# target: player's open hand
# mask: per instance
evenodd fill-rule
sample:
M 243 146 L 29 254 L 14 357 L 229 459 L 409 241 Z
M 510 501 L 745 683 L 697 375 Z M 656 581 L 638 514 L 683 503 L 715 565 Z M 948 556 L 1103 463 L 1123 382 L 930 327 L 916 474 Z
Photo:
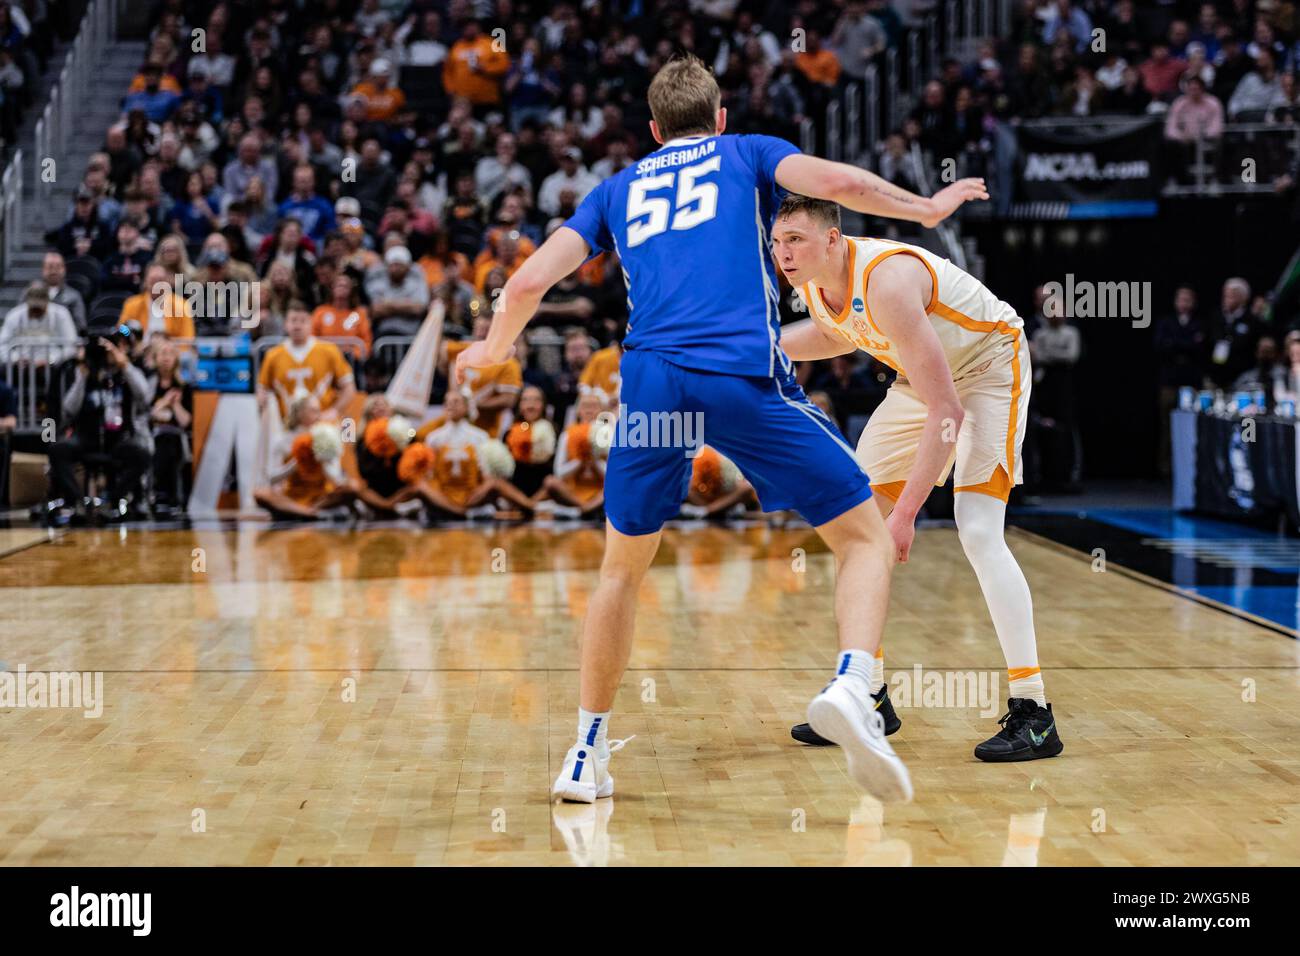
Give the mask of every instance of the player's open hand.
M 906 563 L 910 555 L 910 551 L 915 535 L 914 517 L 909 518 L 895 509 L 886 520 L 886 526 L 893 540 L 896 560 L 900 563 Z
M 486 367 L 502 363 L 514 356 L 516 349 L 512 344 L 504 357 L 496 358 L 489 353 L 486 341 L 482 340 L 474 342 L 457 357 L 454 373 L 454 384 L 460 387 L 464 382 L 467 369 Z
M 931 213 L 921 220 L 925 228 L 933 228 L 949 216 L 967 201 L 980 200 L 987 200 L 989 196 L 983 178 L 969 178 L 960 180 L 935 193 L 930 199 Z

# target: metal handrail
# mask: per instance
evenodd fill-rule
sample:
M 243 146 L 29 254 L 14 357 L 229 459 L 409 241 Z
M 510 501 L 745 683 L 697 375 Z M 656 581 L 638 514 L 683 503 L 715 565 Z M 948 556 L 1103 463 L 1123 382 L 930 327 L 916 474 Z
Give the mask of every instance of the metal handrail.
M 52 201 L 58 168 L 68 160 L 69 142 L 75 122 L 71 112 L 82 104 L 90 90 L 95 67 L 115 34 L 118 11 L 118 0 L 90 0 L 78 31 L 35 128 L 33 175 L 33 194 L 37 200 L 41 225 L 48 226 L 63 221 L 62 211 Z M 52 176 L 47 174 L 47 161 L 53 160 Z
M 0 178 L 0 227 L 3 231 L 3 240 L 0 244 L 0 275 L 7 275 L 25 226 L 23 159 L 23 150 L 18 148 Z
M 46 422 L 39 418 L 39 400 L 42 395 L 48 394 L 53 377 L 67 359 L 74 357 L 83 340 L 60 341 L 36 337 L 18 337 L 5 344 L 0 350 L 0 369 L 4 382 L 15 392 L 16 422 L 15 432 L 23 435 L 40 433 Z M 46 418 L 57 419 L 57 413 Z

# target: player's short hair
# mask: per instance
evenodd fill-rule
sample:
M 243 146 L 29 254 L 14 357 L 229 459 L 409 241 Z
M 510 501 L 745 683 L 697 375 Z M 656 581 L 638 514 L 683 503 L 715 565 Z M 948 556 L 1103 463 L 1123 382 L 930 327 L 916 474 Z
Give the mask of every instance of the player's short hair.
M 310 314 L 311 310 L 303 300 L 296 298 L 292 298 L 287 303 L 285 311 L 286 316 L 290 312 L 305 312 Z
M 666 141 L 682 135 L 700 133 L 713 134 L 716 128 L 716 115 L 721 103 L 721 95 L 715 77 L 698 57 L 689 54 L 672 59 L 659 69 L 649 86 L 648 95 L 649 106 L 662 138 Z
M 829 201 L 796 194 L 788 194 L 782 202 L 777 214 L 777 220 L 792 216 L 802 212 L 827 229 L 841 229 L 840 210 L 838 204 Z

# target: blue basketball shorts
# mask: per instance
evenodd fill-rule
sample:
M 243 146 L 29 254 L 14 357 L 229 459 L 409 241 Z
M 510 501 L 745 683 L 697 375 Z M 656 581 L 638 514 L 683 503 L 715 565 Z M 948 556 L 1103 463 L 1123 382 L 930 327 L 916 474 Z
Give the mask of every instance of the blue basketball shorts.
M 692 369 L 676 365 L 654 352 L 627 350 L 621 358 L 621 412 L 606 469 L 605 512 L 614 528 L 627 536 L 656 533 L 665 521 L 677 515 L 689 489 L 693 452 L 705 443 L 733 461 L 753 487 L 764 511 L 794 510 L 814 527 L 830 521 L 871 497 L 870 481 L 834 423 L 808 399 L 791 373 L 770 377 L 750 377 Z

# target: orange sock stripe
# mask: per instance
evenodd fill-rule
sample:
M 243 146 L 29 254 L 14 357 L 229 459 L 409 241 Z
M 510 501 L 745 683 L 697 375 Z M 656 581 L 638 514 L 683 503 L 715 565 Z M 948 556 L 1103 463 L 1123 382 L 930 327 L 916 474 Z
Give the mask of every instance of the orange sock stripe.
M 874 655 L 876 659 L 883 659 L 884 656 L 883 645 L 880 645 L 877 649 Z
M 1031 667 L 1008 669 L 1009 679 L 1013 681 L 1025 679 L 1035 676 L 1041 672 L 1040 666 Z

